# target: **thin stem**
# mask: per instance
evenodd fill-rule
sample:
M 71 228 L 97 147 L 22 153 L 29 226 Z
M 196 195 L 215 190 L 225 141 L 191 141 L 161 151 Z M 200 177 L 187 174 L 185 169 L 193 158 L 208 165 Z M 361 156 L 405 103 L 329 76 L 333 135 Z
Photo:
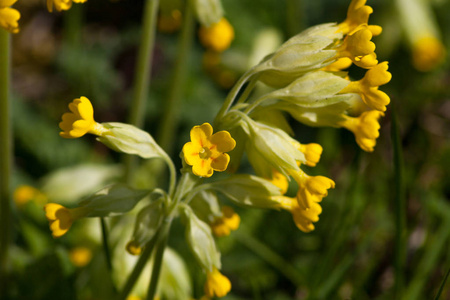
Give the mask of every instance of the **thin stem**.
M 145 107 L 151 76 L 151 70 L 156 30 L 156 21 L 159 4 L 159 0 L 146 0 L 144 10 L 142 30 L 142 34 L 138 54 L 135 71 L 133 96 L 129 114 L 129 123 L 138 127 L 142 127 L 144 122 L 145 112 Z M 127 155 L 124 159 L 125 167 L 125 175 L 126 181 L 129 181 L 135 164 L 135 158 Z
M 435 300 L 439 300 L 439 299 L 444 288 L 446 282 L 449 276 L 450 272 L 450 268 L 449 268 L 444 278 L 436 295 Z
M 0 110 L 1 114 L 0 119 L 0 205 L 0 299 L 6 298 L 7 282 L 7 273 L 8 251 L 10 240 L 11 221 L 10 217 L 11 203 L 11 195 L 10 182 L 12 167 L 12 142 L 11 113 L 9 89 L 10 73 L 10 34 L 6 31 L 0 28 Z
M 191 52 L 192 45 L 194 34 L 194 18 L 192 8 L 190 3 L 186 2 L 183 16 L 184 20 L 177 48 L 177 55 L 175 60 L 174 71 L 169 90 L 168 96 L 165 102 L 165 106 L 162 117 L 161 116 L 157 138 L 158 144 L 171 156 L 173 145 L 173 140 L 174 134 L 179 122 L 179 107 L 184 89 L 188 67 L 188 59 Z
M 167 243 L 172 219 L 165 219 L 163 226 L 160 238 L 157 242 L 153 264 L 150 283 L 149 288 L 147 295 L 147 300 L 153 300 L 155 297 L 161 269 L 163 260 L 164 253 Z
M 244 113 L 248 115 L 251 111 L 252 111 L 259 105 L 266 100 L 271 98 L 271 95 L 269 94 L 267 94 L 259 98 L 247 107 L 246 108 L 244 111 Z
M 253 90 L 256 85 L 257 81 L 258 83 L 257 76 L 250 81 L 244 90 L 242 94 L 239 98 L 236 104 L 239 104 L 245 102 L 245 101 Z
M 163 157 L 166 162 L 168 166 L 170 174 L 169 194 L 170 198 L 172 198 L 174 193 L 175 193 L 176 181 L 176 177 L 177 175 L 175 167 L 172 161 L 168 155 L 167 154 Z
M 133 288 L 148 260 L 150 256 L 154 249 L 156 242 L 159 238 L 161 230 L 158 230 L 154 237 L 144 246 L 144 250 L 140 256 L 132 272 L 129 277 L 128 277 L 123 289 L 116 300 L 125 300 Z
M 406 214 L 405 216 L 406 209 L 405 190 L 403 182 L 403 162 L 402 151 L 399 132 L 398 123 L 395 107 L 392 107 L 392 123 L 391 132 L 393 148 L 394 158 L 393 157 L 394 163 L 395 199 L 395 221 L 396 225 L 395 244 L 395 259 L 394 263 L 395 271 L 395 279 L 394 298 L 399 299 L 403 295 L 404 285 L 405 254 L 406 236 L 406 228 L 405 224 Z
M 102 238 L 103 248 L 105 256 L 107 267 L 110 272 L 112 271 L 112 264 L 111 253 L 109 248 L 108 237 L 109 236 L 107 226 L 104 218 L 102 217 L 100 217 L 100 223 L 102 234 Z

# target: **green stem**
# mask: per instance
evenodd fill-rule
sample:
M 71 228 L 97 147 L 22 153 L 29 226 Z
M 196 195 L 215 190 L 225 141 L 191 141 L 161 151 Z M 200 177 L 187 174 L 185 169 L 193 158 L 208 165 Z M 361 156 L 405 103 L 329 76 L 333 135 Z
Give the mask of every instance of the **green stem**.
M 249 115 L 251 111 L 252 111 L 263 102 L 266 100 L 271 98 L 271 94 L 269 93 L 259 98 L 247 107 L 246 108 L 244 111 L 245 114 Z
M 108 271 L 112 272 L 112 264 L 111 253 L 109 248 L 108 237 L 108 231 L 106 223 L 104 218 L 102 217 L 100 217 L 100 222 L 102 234 L 102 238 L 103 248 L 107 265 Z
M 175 61 L 174 71 L 169 90 L 169 93 L 165 103 L 165 107 L 159 124 L 158 143 L 169 155 L 171 155 L 173 146 L 173 137 L 179 122 L 179 110 L 180 102 L 184 89 L 188 67 L 188 58 L 191 52 L 194 30 L 194 18 L 192 9 L 190 3 L 186 2 L 183 16 L 184 20 L 177 48 L 177 55 Z
M 83 22 L 83 10 L 84 6 L 79 4 L 73 6 L 70 10 L 64 14 L 64 38 L 67 44 L 72 48 L 79 48 L 81 44 L 81 30 Z
M 242 94 L 239 98 L 236 104 L 239 104 L 245 102 L 245 101 L 253 90 L 256 85 L 256 83 L 259 81 L 257 80 L 259 76 L 258 76 L 254 78 L 249 82 L 249 83 L 244 90 Z
M 167 244 L 168 238 L 169 233 L 172 220 L 171 218 L 169 219 L 166 218 L 164 222 L 160 238 L 157 242 L 156 247 L 152 270 L 150 283 L 149 288 L 147 295 L 147 300 L 153 300 L 155 297 L 161 269 L 163 260 L 164 252 Z
M 140 256 L 132 272 L 129 277 L 128 277 L 123 289 L 116 300 L 125 300 L 133 288 L 141 273 L 148 261 L 150 256 L 154 249 L 156 242 L 159 238 L 161 230 L 159 230 L 151 240 L 144 246 L 144 250 Z
M 444 288 L 446 282 L 449 276 L 450 272 L 450 268 L 449 268 L 444 278 L 436 295 L 435 300 L 439 300 L 439 299 Z
M 404 276 L 406 252 L 405 245 L 406 247 L 406 207 L 405 190 L 403 182 L 403 161 L 401 143 L 399 133 L 398 122 L 395 107 L 392 107 L 392 125 L 391 130 L 394 158 L 393 157 L 394 163 L 395 202 L 395 221 L 396 225 L 395 244 L 395 262 L 394 260 L 395 277 L 394 298 L 399 300 L 402 294 L 403 296 L 404 286 Z
M 159 0 L 146 0 L 144 10 L 142 30 L 142 33 L 135 72 L 133 96 L 129 114 L 129 123 L 138 127 L 142 127 L 144 122 L 145 110 L 145 105 L 148 93 L 151 76 L 151 71 L 152 61 L 156 31 L 156 21 L 159 4 Z M 135 158 L 127 155 L 124 159 L 125 167 L 125 175 L 126 181 L 130 181 L 131 174 L 134 168 L 135 162 Z
M 0 299 L 6 298 L 7 282 L 7 273 L 8 251 L 10 240 L 11 220 L 10 216 L 11 204 L 11 195 L 10 182 L 12 167 L 12 142 L 11 113 L 9 89 L 10 73 L 10 34 L 3 29 L 0 29 L 0 110 L 1 114 L 0 119 L 0 205 Z

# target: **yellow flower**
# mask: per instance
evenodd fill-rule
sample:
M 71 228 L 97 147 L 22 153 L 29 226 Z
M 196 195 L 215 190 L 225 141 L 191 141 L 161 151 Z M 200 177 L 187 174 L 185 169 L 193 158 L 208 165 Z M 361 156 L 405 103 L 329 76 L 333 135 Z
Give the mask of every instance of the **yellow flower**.
M 304 209 L 311 209 L 315 202 L 321 202 L 323 198 L 328 195 L 328 189 L 335 187 L 335 182 L 327 177 L 321 176 L 309 176 L 304 173 L 300 173 L 302 174 L 296 175 L 296 180 L 299 185 L 299 189 L 297 193 L 297 200 L 300 208 Z
M 345 121 L 340 125 L 345 128 L 346 128 L 354 133 L 356 141 L 362 150 L 369 152 L 373 151 L 376 144 L 376 140 L 379 135 L 379 131 L 380 127 L 378 119 L 384 115 L 384 112 L 373 110 L 362 113 L 359 117 L 354 118 L 354 117 L 345 116 Z
M 280 172 L 274 169 L 272 171 L 272 177 L 269 181 L 276 186 L 281 189 L 281 193 L 284 194 L 287 192 L 289 185 L 289 181 L 287 177 L 285 176 Z
M 35 201 L 40 204 L 44 204 L 47 200 L 47 199 L 46 195 L 41 192 L 37 189 L 31 186 L 25 185 L 21 185 L 15 189 L 13 196 L 14 201 L 19 207 L 24 205 L 30 201 Z
M 133 241 L 131 241 L 127 243 L 126 248 L 127 252 L 133 255 L 140 255 L 142 251 L 142 249 L 138 244 Z
M 207 273 L 207 279 L 204 286 L 204 291 L 206 296 L 209 297 L 215 297 L 213 296 L 221 297 L 225 296 L 231 289 L 231 283 L 227 277 L 226 277 L 222 274 L 214 267 L 212 271 Z
M 83 217 L 87 214 L 87 209 L 82 207 L 71 209 L 69 209 L 61 205 L 54 203 L 49 203 L 44 206 L 47 220 L 48 218 L 50 228 L 52 232 L 53 237 L 57 238 L 62 236 L 69 230 L 71 226 L 74 221 Z
M 59 135 L 65 138 L 77 138 L 89 133 L 96 135 L 101 135 L 108 131 L 103 126 L 95 121 L 93 117 L 93 108 L 91 103 L 88 98 L 82 96 L 74 100 L 69 104 L 69 108 L 71 112 L 63 114 L 62 118 L 62 122 L 59 123 L 59 127 L 63 130 Z
M 339 31 L 345 34 L 347 34 L 351 32 L 361 25 L 366 24 L 367 26 L 369 17 L 373 10 L 370 6 L 365 5 L 366 0 L 353 0 L 349 6 L 347 13 L 347 18 L 343 22 L 339 24 Z M 379 26 L 370 25 L 369 28 L 374 36 L 379 35 L 383 29 Z
M 350 58 L 346 57 L 343 57 L 339 58 L 334 62 L 329 65 L 328 65 L 325 67 L 321 69 L 325 71 L 335 72 L 339 72 L 350 67 L 352 65 L 352 61 Z
M 20 18 L 20 13 L 16 9 L 10 8 L 17 0 L 0 0 L 0 27 L 1 27 L 8 31 L 12 33 L 18 33 L 19 31 L 19 26 L 18 21 Z
M 424 72 L 429 71 L 438 65 L 444 60 L 445 56 L 445 48 L 441 41 L 435 37 L 431 36 L 427 36 L 419 39 L 414 43 L 413 48 L 413 66 L 418 70 Z
M 53 5 L 57 11 L 69 10 L 71 8 L 72 4 L 72 2 L 79 3 L 83 3 L 87 1 L 88 0 L 47 0 L 47 7 L 49 12 L 52 12 L 53 10 Z
M 315 229 L 313 222 L 317 222 L 322 211 L 321 207 L 318 203 L 314 202 L 310 205 L 312 206 L 308 209 L 304 209 L 300 207 L 296 198 L 293 198 L 282 196 L 278 199 L 280 202 L 281 208 L 282 208 L 291 212 L 294 222 L 298 228 L 302 231 L 306 233 L 311 231 Z
M 168 13 L 161 13 L 158 18 L 157 27 L 160 32 L 167 33 L 173 33 L 177 31 L 180 27 L 182 22 L 182 15 L 180 11 L 176 9 Z
M 83 267 L 85 266 L 91 261 L 92 257 L 92 252 L 89 248 L 85 247 L 76 247 L 72 249 L 71 249 L 69 253 L 69 256 L 70 260 L 73 264 L 74 265 L 78 267 Z
M 237 230 L 239 226 L 240 222 L 240 218 L 238 214 L 235 213 L 232 207 L 227 206 L 223 206 L 221 210 L 222 210 L 223 217 L 218 218 L 211 224 L 211 228 L 214 234 L 218 237 L 228 236 L 229 235 L 231 230 Z
M 316 166 L 316 165 L 319 161 L 323 150 L 322 146 L 316 143 L 304 144 L 300 144 L 299 142 L 299 146 L 298 149 L 302 152 L 304 153 L 306 161 L 305 165 L 312 167 Z
M 213 50 L 217 52 L 222 52 L 227 49 L 228 49 L 231 43 L 234 38 L 234 30 L 231 24 L 223 17 L 220 21 L 214 24 L 209 27 L 201 27 L 199 31 L 199 39 L 203 46 L 209 49 Z
M 392 77 L 391 73 L 387 71 L 388 69 L 388 62 L 384 62 L 377 65 L 371 69 L 367 71 L 363 79 L 358 81 L 352 82 L 340 92 L 341 94 L 346 93 L 358 93 L 361 97 L 364 102 L 370 107 L 377 110 L 382 111 L 386 111 L 386 105 L 390 104 L 390 99 L 388 95 L 383 92 L 378 90 L 378 86 L 386 84 L 390 81 Z
M 225 171 L 230 160 L 229 155 L 225 153 L 234 149 L 236 142 L 227 131 L 221 131 L 214 134 L 212 126 L 208 123 L 205 123 L 200 126 L 194 126 L 190 133 L 191 142 L 186 143 L 183 148 L 184 157 L 185 161 L 188 165 L 192 166 L 192 170 L 195 175 L 203 177 L 211 177 L 214 171 Z
M 347 57 L 351 59 L 354 64 L 360 67 L 365 68 L 370 68 L 376 65 L 378 62 L 376 58 L 375 50 L 376 46 L 371 40 L 373 35 L 371 31 L 367 25 L 361 25 L 358 29 L 351 33 L 347 35 L 340 46 L 336 49 L 338 52 L 338 57 Z

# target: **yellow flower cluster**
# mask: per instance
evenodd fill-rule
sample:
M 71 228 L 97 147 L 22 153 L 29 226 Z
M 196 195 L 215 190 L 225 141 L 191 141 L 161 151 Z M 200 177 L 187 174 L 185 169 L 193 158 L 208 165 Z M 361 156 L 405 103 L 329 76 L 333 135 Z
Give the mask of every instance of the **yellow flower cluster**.
M 18 0 L 0 0 L 0 27 L 1 27 L 8 31 L 12 33 L 18 33 L 19 31 L 19 26 L 18 21 L 20 18 L 20 14 L 17 10 L 10 7 Z

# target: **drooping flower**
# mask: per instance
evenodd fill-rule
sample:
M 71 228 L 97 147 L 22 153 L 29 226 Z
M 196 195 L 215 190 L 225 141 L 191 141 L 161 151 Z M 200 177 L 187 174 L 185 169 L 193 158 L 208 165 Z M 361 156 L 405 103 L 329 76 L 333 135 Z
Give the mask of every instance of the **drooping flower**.
M 323 150 L 322 146 L 316 143 L 302 144 L 298 143 L 298 149 L 302 152 L 304 153 L 306 161 L 305 165 L 312 167 L 316 166 L 316 165 L 319 161 Z
M 10 7 L 18 0 L 0 0 L 0 27 L 1 27 L 8 31 L 12 33 L 18 33 L 19 31 L 19 26 L 18 21 L 20 18 L 20 14 L 17 10 Z
M 297 193 L 297 198 L 299 206 L 303 209 L 310 209 L 313 205 L 313 203 L 321 202 L 323 198 L 328 195 L 328 189 L 335 188 L 335 182 L 332 180 L 324 176 L 309 176 L 302 172 L 301 174 L 293 174 L 295 179 L 299 185 L 299 189 Z
M 76 208 L 72 209 L 69 209 L 59 204 L 53 203 L 49 203 L 44 206 L 45 213 L 48 220 L 51 231 L 54 238 L 60 237 L 66 233 L 70 228 L 75 220 L 79 219 L 85 216 L 88 212 L 87 208 L 81 207 Z
M 353 32 L 347 35 L 344 39 L 341 45 L 336 49 L 338 52 L 338 57 L 347 57 L 351 59 L 353 63 L 360 67 L 365 68 L 370 68 L 377 65 L 378 61 L 376 58 L 375 50 L 376 46 L 371 40 L 373 36 L 373 34 L 367 25 L 362 25 Z
M 370 107 L 380 111 L 385 111 L 387 106 L 390 102 L 389 96 L 383 92 L 378 90 L 379 86 L 386 84 L 390 81 L 392 77 L 391 73 L 387 71 L 388 69 L 388 62 L 382 62 L 374 67 L 367 71 L 365 75 L 361 80 L 352 82 L 340 92 L 341 94 L 348 93 L 358 93 L 361 97 L 364 102 Z
M 239 226 L 240 222 L 240 218 L 238 214 L 234 211 L 232 207 L 227 206 L 223 206 L 221 210 L 222 210 L 222 217 L 216 218 L 214 222 L 211 225 L 211 229 L 215 236 L 219 237 L 228 236 L 232 230 L 237 230 Z
M 361 149 L 367 152 L 372 152 L 376 144 L 376 139 L 378 138 L 379 134 L 380 125 L 378 121 L 380 117 L 384 116 L 384 112 L 373 110 L 362 113 L 359 117 L 352 117 L 346 116 L 345 121 L 340 125 L 343 127 L 353 132 L 357 143 Z
M 217 52 L 222 52 L 230 47 L 231 42 L 234 38 L 234 30 L 232 26 L 227 19 L 223 18 L 220 21 L 214 24 L 209 27 L 202 26 L 199 31 L 199 39 L 203 46 L 209 49 L 213 50 Z
M 183 148 L 185 162 L 192 167 L 192 171 L 195 175 L 203 177 L 211 177 L 214 171 L 225 171 L 231 158 L 226 152 L 233 150 L 236 144 L 235 140 L 231 136 L 228 131 L 221 131 L 214 134 L 212 126 L 208 123 L 205 123 L 200 126 L 194 126 L 190 133 L 191 142 L 186 143 Z
M 57 11 L 69 10 L 71 7 L 73 2 L 76 3 L 83 3 L 87 1 L 88 0 L 47 0 L 47 7 L 49 12 L 52 12 L 54 6 Z
M 207 279 L 204 286 L 204 291 L 205 295 L 212 298 L 213 297 L 224 297 L 231 289 L 231 283 L 229 279 L 218 271 L 214 266 L 212 272 L 207 272 Z
M 304 209 L 300 207 L 296 198 L 282 196 L 277 199 L 280 201 L 280 206 L 291 213 L 295 224 L 302 231 L 306 233 L 310 232 L 315 229 L 313 223 L 318 222 L 320 213 L 321 214 L 322 210 L 321 205 L 314 201 L 309 209 Z
M 59 127 L 63 130 L 60 134 L 61 137 L 68 138 L 77 138 L 89 133 L 96 135 L 101 135 L 108 131 L 103 126 L 95 121 L 93 115 L 93 108 L 91 103 L 88 98 L 82 96 L 82 97 L 75 99 L 69 104 L 69 108 L 71 112 L 63 114 L 62 118 L 62 122 L 59 123 Z

